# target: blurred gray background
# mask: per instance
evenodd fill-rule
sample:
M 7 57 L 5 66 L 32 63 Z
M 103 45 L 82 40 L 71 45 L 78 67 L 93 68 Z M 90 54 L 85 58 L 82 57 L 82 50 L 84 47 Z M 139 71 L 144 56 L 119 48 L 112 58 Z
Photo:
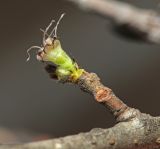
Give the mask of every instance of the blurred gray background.
M 0 0 L 0 11 L 0 95 L 0 126 L 3 127 L 18 130 L 26 130 L 41 133 L 49 134 L 55 137 L 63 136 L 73 134 L 80 132 L 85 132 L 97 127 L 105 128 L 113 126 L 114 119 L 107 109 L 95 102 L 93 97 L 83 92 L 76 86 L 69 84 L 60 84 L 55 81 L 51 80 L 43 68 L 43 64 L 39 63 L 35 58 L 35 51 L 31 52 L 32 57 L 30 61 L 26 64 L 26 49 L 33 45 L 42 45 L 42 32 L 38 29 L 46 27 L 52 19 L 58 19 L 62 12 L 67 13 L 59 27 L 58 34 L 62 43 L 63 48 L 78 61 L 81 66 L 90 72 L 96 72 L 100 77 L 103 83 L 113 89 L 117 96 L 118 96 L 131 107 L 139 108 L 143 112 L 149 113 L 155 116 L 159 114 L 160 96 L 160 49 L 159 45 L 153 45 L 141 42 L 132 41 L 122 37 L 113 32 L 111 27 L 108 21 L 96 15 L 84 13 L 75 6 L 63 0 L 26 0 L 16 0 L 12 1 L 6 0 Z M 159 11 L 157 4 L 160 1 L 144 0 L 131 0 L 126 2 L 128 2 L 143 8 L 150 8 Z

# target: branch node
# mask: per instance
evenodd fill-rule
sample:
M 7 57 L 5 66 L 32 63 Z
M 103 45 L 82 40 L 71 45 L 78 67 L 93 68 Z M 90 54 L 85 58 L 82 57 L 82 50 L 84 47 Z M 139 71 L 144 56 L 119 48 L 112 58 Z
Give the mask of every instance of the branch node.
M 112 95 L 111 97 L 112 91 L 112 90 L 108 88 L 103 88 L 101 89 L 100 89 L 96 92 L 95 97 L 95 99 L 99 102 L 104 102 L 111 99 Z
M 139 116 L 141 114 L 139 110 L 132 108 L 128 107 L 118 115 L 116 121 L 117 119 L 117 123 L 118 122 L 130 121 L 130 120 L 135 118 Z

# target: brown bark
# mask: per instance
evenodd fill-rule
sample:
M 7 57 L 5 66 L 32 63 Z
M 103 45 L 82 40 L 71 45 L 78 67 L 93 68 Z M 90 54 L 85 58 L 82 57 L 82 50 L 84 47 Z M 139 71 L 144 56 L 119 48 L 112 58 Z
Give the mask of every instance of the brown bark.
M 153 117 L 147 114 L 142 114 L 139 110 L 129 107 L 125 104 L 117 97 L 113 94 L 112 90 L 102 84 L 100 80 L 96 74 L 92 73 L 85 72 L 80 78 L 76 84 L 83 90 L 88 92 L 94 95 L 96 101 L 103 104 L 105 106 L 110 109 L 110 110 L 116 117 L 118 123 L 114 127 L 106 129 L 102 129 L 98 128 L 94 129 L 89 132 L 85 133 L 81 133 L 76 135 L 44 141 L 18 145 L 3 146 L 5 145 L 0 146 L 0 149 L 76 149 L 106 149 L 104 148 L 111 149 L 125 149 L 160 149 L 160 117 Z
M 1 146 L 0 149 L 159 149 L 160 147 L 160 142 L 158 137 L 160 137 L 160 118 L 154 118 L 148 115 L 137 112 L 137 116 L 131 120 L 127 122 L 122 122 L 117 124 L 113 127 L 108 129 L 102 129 L 98 128 L 94 129 L 87 133 L 81 133 L 77 135 L 69 136 L 62 138 L 38 142 L 31 143 L 23 145 L 5 146 Z
M 110 88 L 109 88 L 105 86 L 100 82 L 100 78 L 94 73 L 91 73 L 85 72 L 78 81 L 77 83 L 81 89 L 90 93 L 94 95 L 95 100 L 100 103 L 101 103 L 109 109 L 117 119 L 117 121 L 123 121 L 121 120 L 123 116 L 122 115 L 128 111 L 132 109 L 130 108 L 125 104 L 117 97 L 115 95 Z
M 50 140 L 19 145 L 1 146 L 0 145 L 0 149 L 76 149 L 105 149 L 103 148 L 112 149 L 153 149 L 160 148 L 160 117 L 153 117 L 149 115 L 142 113 L 135 109 L 128 107 L 117 97 L 114 94 L 109 88 L 104 86 L 100 81 L 100 80 L 96 74 L 92 73 L 85 72 L 81 77 L 77 83 L 80 88 L 94 95 L 97 102 L 101 103 L 105 106 L 110 109 L 112 113 L 116 116 L 118 123 L 114 127 L 107 129 L 94 129 L 87 133 L 79 133 L 81 134 Z

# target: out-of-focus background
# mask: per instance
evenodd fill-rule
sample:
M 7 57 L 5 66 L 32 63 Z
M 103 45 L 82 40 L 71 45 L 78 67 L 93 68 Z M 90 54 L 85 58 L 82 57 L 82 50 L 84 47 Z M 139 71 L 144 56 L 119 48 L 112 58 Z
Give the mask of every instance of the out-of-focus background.
M 113 32 L 111 25 L 107 20 L 96 15 L 84 13 L 75 6 L 64 0 L 26 0 L 16 0 L 12 1 L 6 0 L 1 0 L 0 5 L 0 96 L 0 143 L 6 143 L 23 142 L 44 139 L 49 137 L 53 138 L 88 131 L 96 127 L 106 128 L 114 125 L 114 119 L 108 110 L 94 101 L 93 97 L 83 92 L 76 86 L 68 84 L 60 84 L 50 79 L 43 68 L 43 64 L 39 63 L 35 58 L 35 51 L 31 52 L 32 57 L 30 61 L 26 64 L 26 49 L 33 45 L 42 45 L 42 33 L 39 29 L 47 26 L 52 19 L 58 19 L 64 11 L 66 14 L 59 27 L 58 34 L 64 49 L 77 60 L 80 65 L 88 71 L 95 72 L 99 75 L 103 83 L 110 87 L 120 98 L 130 106 L 137 108 L 144 112 L 149 113 L 155 116 L 159 114 L 160 96 L 160 46 L 125 39 Z M 158 1 L 146 0 L 128 0 L 127 2 L 143 8 L 151 8 L 159 12 Z

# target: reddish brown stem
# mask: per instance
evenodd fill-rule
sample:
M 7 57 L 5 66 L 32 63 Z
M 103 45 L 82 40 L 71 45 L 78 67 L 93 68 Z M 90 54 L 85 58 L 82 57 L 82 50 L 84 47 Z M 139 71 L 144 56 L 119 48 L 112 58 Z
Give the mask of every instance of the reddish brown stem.
M 122 115 L 128 111 L 132 109 L 129 107 L 124 103 L 116 96 L 115 95 L 111 89 L 105 86 L 100 82 L 100 78 L 94 73 L 91 73 L 85 72 L 79 79 L 77 83 L 80 87 L 81 89 L 94 95 L 95 98 L 97 102 L 101 103 L 109 109 L 114 115 L 117 119 L 117 121 L 122 121 L 122 118 L 124 121 L 124 119 Z

